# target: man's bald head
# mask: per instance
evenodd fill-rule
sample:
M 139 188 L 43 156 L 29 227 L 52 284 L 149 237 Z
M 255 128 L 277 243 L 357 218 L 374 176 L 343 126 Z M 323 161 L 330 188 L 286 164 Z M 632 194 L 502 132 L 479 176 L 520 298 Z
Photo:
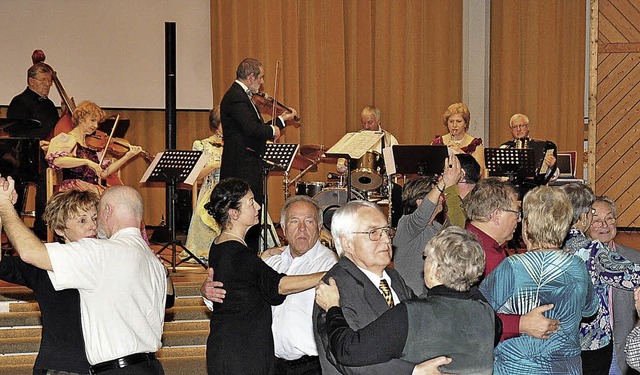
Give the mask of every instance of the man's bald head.
M 128 227 L 139 227 L 143 216 L 143 203 L 140 195 L 133 187 L 121 185 L 123 186 L 115 186 L 108 189 L 104 192 L 100 200 L 98 211 L 98 232 L 101 237 L 109 237 L 119 230 Z

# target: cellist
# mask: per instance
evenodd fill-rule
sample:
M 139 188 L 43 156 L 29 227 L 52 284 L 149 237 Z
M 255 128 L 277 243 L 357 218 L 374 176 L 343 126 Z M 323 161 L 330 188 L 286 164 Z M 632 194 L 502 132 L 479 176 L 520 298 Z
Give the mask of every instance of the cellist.
M 142 148 L 138 146 L 131 146 L 124 156 L 114 161 L 106 160 L 101 164 L 98 152 L 87 145 L 87 137 L 94 133 L 98 127 L 98 123 L 104 121 L 106 116 L 104 111 L 96 104 L 90 101 L 84 101 L 77 105 L 72 115 L 72 130 L 58 134 L 51 140 L 47 154 L 46 159 L 50 167 L 56 169 L 62 169 L 63 177 L 63 182 L 60 190 L 74 189 L 79 190 L 91 190 L 100 195 L 107 188 L 98 182 L 105 179 L 110 175 L 116 173 L 128 161 L 142 152 Z

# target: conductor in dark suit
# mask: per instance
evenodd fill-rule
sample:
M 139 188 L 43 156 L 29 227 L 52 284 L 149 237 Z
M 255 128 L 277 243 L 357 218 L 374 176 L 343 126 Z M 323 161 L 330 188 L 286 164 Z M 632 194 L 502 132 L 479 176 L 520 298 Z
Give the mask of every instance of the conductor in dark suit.
M 241 178 L 247 181 L 254 195 L 256 203 L 263 204 L 262 167 L 261 157 L 265 151 L 267 141 L 275 141 L 280 135 L 280 130 L 284 128 L 284 122 L 294 117 L 297 113 L 294 109 L 278 117 L 275 122 L 271 121 L 266 123 L 251 100 L 251 96 L 259 91 L 264 82 L 265 71 L 261 62 L 253 58 L 246 58 L 237 66 L 236 79 L 223 97 L 220 107 L 221 113 L 221 120 L 224 125 L 224 137 L 225 145 L 222 156 L 220 178 L 235 177 Z M 255 226 L 247 234 L 246 239 L 250 247 L 257 250 L 260 226 Z
M 323 279 L 327 283 L 330 277 L 335 280 L 340 292 L 340 305 L 350 327 L 355 330 L 363 328 L 400 301 L 415 297 L 414 293 L 395 270 L 388 268 L 392 254 L 391 242 L 392 230 L 388 225 L 386 217 L 376 204 L 366 201 L 352 201 L 335 212 L 332 221 L 332 234 L 340 259 L 327 273 Z M 330 374 L 412 374 L 415 368 L 430 366 L 435 369 L 440 365 L 448 363 L 448 359 L 442 357 L 417 365 L 398 359 L 374 365 L 354 367 L 345 367 L 339 364 L 328 349 L 328 339 L 325 327 L 325 312 L 315 303 L 313 313 L 314 332 L 323 375 Z
M 613 350 L 615 353 L 615 360 L 621 374 L 625 375 L 640 374 L 635 370 L 630 368 L 627 363 L 626 358 L 626 354 L 624 350 L 626 338 L 634 327 L 636 322 L 635 308 L 634 303 L 634 292 L 617 288 L 612 288 L 611 306 L 612 314 L 612 340 L 614 345 Z M 617 234 L 617 209 L 615 203 L 610 199 L 606 197 L 597 197 L 592 206 L 595 211 L 592 221 L 587 233 L 589 237 L 599 240 L 613 250 L 617 252 L 628 261 L 635 263 L 640 263 L 640 251 L 620 244 L 615 242 L 615 238 Z

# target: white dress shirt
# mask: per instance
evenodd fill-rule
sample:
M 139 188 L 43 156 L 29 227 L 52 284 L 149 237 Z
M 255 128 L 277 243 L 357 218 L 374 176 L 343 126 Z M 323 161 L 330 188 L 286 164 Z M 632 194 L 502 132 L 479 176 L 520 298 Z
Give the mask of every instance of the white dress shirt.
M 314 356 L 318 354 L 313 332 L 312 313 L 316 291 L 312 288 L 305 291 L 289 295 L 283 303 L 277 306 L 272 306 L 273 323 L 272 328 L 274 339 L 276 357 L 287 360 L 295 360 L 305 355 Z M 292 258 L 289 246 L 279 255 L 272 256 L 264 261 L 277 272 L 289 275 L 300 275 L 328 271 L 338 260 L 337 254 L 321 244 L 319 239 L 314 246 L 302 256 Z
M 380 277 L 374 273 L 361 267 L 357 266 L 370 280 L 373 283 L 380 293 L 380 294 L 384 296 L 380 287 L 380 280 L 382 279 L 386 280 L 388 286 L 391 291 L 394 303 L 396 305 L 401 302 L 393 288 L 392 281 L 384 269 L 381 277 Z

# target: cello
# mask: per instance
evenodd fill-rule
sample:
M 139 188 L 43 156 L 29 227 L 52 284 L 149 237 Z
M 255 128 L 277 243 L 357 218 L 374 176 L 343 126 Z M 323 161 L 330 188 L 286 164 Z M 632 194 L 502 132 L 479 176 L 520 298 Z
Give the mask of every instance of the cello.
M 71 97 L 67 93 L 59 79 L 55 70 L 49 65 L 45 63 L 51 71 L 52 75 L 52 80 L 63 102 L 67 108 L 67 110 L 63 112 L 63 116 L 60 118 L 55 127 L 52 134 L 50 134 L 46 141 L 48 141 L 52 138 L 61 133 L 67 133 L 73 129 L 71 118 L 71 115 L 76 107 L 75 103 Z M 32 64 L 44 63 L 46 56 L 42 50 L 38 49 L 32 53 Z

